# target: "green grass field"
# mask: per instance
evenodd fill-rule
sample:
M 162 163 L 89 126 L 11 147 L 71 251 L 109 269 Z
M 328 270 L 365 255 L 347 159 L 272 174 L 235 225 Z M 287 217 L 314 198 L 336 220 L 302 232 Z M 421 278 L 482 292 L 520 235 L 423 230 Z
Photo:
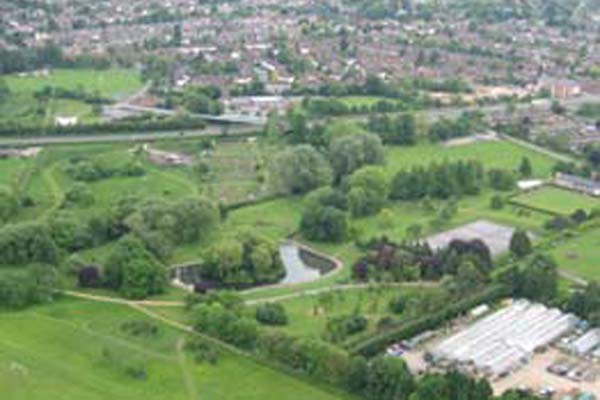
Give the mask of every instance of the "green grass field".
M 427 165 L 434 162 L 465 160 L 476 160 L 481 161 L 486 169 L 499 168 L 517 170 L 523 157 L 528 157 L 531 161 L 534 177 L 545 178 L 550 177 L 552 168 L 555 163 L 553 159 L 547 156 L 506 141 L 486 141 L 457 146 L 447 147 L 437 144 L 423 143 L 410 147 L 401 147 L 395 146 L 386 148 L 386 168 L 391 178 L 398 170 L 418 165 Z
M 549 252 L 556 260 L 560 269 L 570 272 L 587 280 L 600 280 L 600 229 L 588 231 L 584 234 L 559 244 L 553 249 Z
M 34 162 L 30 159 L 18 158 L 9 158 L 7 159 L 0 159 L 0 188 L 9 188 L 13 187 L 17 180 L 20 174 L 24 173 L 26 169 L 32 166 Z
M 513 201 L 517 203 L 536 208 L 548 210 L 549 212 L 561 214 L 570 214 L 579 208 L 587 211 L 600 206 L 600 200 L 592 197 L 572 191 L 550 186 L 549 186 L 523 194 L 514 198 Z
M 0 384 L 3 400 L 72 399 L 83 400 L 126 399 L 130 400 L 153 399 L 204 399 L 208 400 L 239 399 L 251 400 L 288 399 L 293 400 L 308 399 L 324 400 L 343 399 L 341 395 L 259 364 L 250 359 L 224 353 L 216 366 L 196 363 L 178 344 L 185 335 L 157 321 L 158 336 L 147 338 L 134 337 L 121 330 L 121 324 L 126 321 L 153 321 L 142 314 L 124 306 L 93 303 L 85 301 L 64 300 L 54 304 L 13 313 L 0 313 Z M 144 367 L 147 374 L 144 379 L 135 378 L 126 372 L 133 367 Z
M 367 332 L 372 333 L 376 331 L 376 324 L 379 319 L 385 316 L 394 316 L 389 309 L 389 302 L 400 295 L 407 296 L 413 296 L 420 293 L 428 293 L 437 289 L 431 288 L 417 288 L 408 287 L 354 289 L 348 290 L 335 290 L 330 292 L 331 304 L 324 308 L 321 301 L 322 295 L 307 295 L 280 302 L 285 308 L 289 321 L 288 325 L 278 328 L 294 335 L 321 337 L 325 331 L 325 327 L 328 319 L 343 316 L 351 315 L 355 312 L 366 317 L 369 321 Z M 400 314 L 394 318 L 403 318 Z
M 124 69 L 90 70 L 86 69 L 59 69 L 51 71 L 48 76 L 21 75 L 15 74 L 3 76 L 10 90 L 10 95 L 5 102 L 0 103 L 0 122 L 8 122 L 26 125 L 53 125 L 55 116 L 74 116 L 79 118 L 80 123 L 89 123 L 98 122 L 99 117 L 94 114 L 92 106 L 81 101 L 51 98 L 46 104 L 41 104 L 33 97 L 34 93 L 48 87 L 52 87 L 72 90 L 81 89 L 90 94 L 98 93 L 102 97 L 114 100 L 123 99 L 139 90 L 142 86 L 142 82 L 138 73 L 134 70 Z
M 16 74 L 4 76 L 11 92 L 18 93 L 27 93 L 31 94 L 48 86 L 62 88 L 72 90 L 82 87 L 89 92 L 99 92 L 102 96 L 114 99 L 122 98 L 133 93 L 143 86 L 138 73 L 132 70 L 124 69 L 111 69 L 101 70 L 79 69 L 59 69 L 52 70 L 48 76 L 20 76 Z

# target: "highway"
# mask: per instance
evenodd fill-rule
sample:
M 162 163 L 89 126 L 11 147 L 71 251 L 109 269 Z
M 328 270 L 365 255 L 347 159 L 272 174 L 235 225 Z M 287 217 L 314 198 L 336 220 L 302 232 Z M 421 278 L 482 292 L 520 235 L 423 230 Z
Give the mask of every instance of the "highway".
M 176 139 L 225 136 L 223 126 L 209 125 L 206 129 L 200 130 L 186 130 L 155 132 L 133 133 L 93 134 L 77 134 L 46 136 L 12 137 L 8 138 L 0 138 L 0 147 L 34 146 L 72 144 L 106 143 L 117 142 L 143 142 L 160 140 L 165 139 Z M 257 133 L 260 128 L 255 126 L 233 126 L 226 129 L 227 135 L 252 135 Z
M 252 118 L 246 121 L 232 119 L 239 123 L 227 127 L 217 124 L 211 124 L 203 130 L 152 132 L 125 134 L 121 133 L 107 134 L 76 134 L 49 136 L 7 137 L 0 138 L 0 147 L 21 146 L 32 146 L 66 144 L 86 143 L 123 142 L 134 142 L 167 139 L 209 137 L 222 136 L 225 128 L 230 135 L 252 135 L 262 128 L 257 119 Z M 477 110 L 487 113 L 502 111 L 506 108 L 506 104 L 496 104 L 482 107 L 474 106 L 434 109 L 425 110 L 420 112 L 432 120 L 442 117 L 453 118 L 466 111 L 473 111 Z M 561 104 L 571 110 L 586 102 L 600 102 L 600 95 L 587 95 L 560 101 Z M 515 105 L 519 109 L 546 109 L 551 105 L 548 100 L 535 103 L 519 103 Z M 368 116 L 352 116 L 339 118 L 356 121 L 367 121 Z M 147 112 L 173 112 L 168 110 L 144 108 Z M 231 116 L 225 116 L 219 121 L 228 120 Z

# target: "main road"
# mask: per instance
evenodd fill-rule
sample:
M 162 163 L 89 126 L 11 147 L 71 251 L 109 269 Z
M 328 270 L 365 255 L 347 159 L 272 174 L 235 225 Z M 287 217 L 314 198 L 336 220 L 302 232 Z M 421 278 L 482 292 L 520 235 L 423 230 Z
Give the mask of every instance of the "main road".
M 261 128 L 256 126 L 248 125 L 239 125 L 227 127 L 214 125 L 210 125 L 206 128 L 201 130 L 183 130 L 154 132 L 132 133 L 81 134 L 73 133 L 66 135 L 32 136 L 20 137 L 12 137 L 0 138 L 0 147 L 29 146 L 72 144 L 106 143 L 115 142 L 146 142 L 167 139 L 176 139 L 210 137 L 227 137 L 227 135 L 255 135 Z
M 240 123 L 227 126 L 209 123 L 208 128 L 201 130 L 196 130 L 134 133 L 128 134 L 119 133 L 107 134 L 78 134 L 43 136 L 11 137 L 0 137 L 0 147 L 21 146 L 32 146 L 66 144 L 87 143 L 122 142 L 137 142 L 170 139 L 209 137 L 216 137 L 230 135 L 254 135 L 262 128 L 255 119 L 251 123 Z M 455 117 L 466 111 L 478 110 L 487 113 L 503 111 L 507 105 L 501 104 L 482 106 L 451 107 L 421 111 L 431 119 L 436 119 L 442 117 Z M 560 103 L 571 110 L 586 102 L 600 102 L 600 95 L 586 95 L 564 100 Z M 534 103 L 517 103 L 516 107 L 520 109 L 549 109 L 550 101 L 538 101 Z M 342 118 L 358 121 L 366 121 L 368 117 L 364 116 L 350 116 Z M 161 111 L 159 109 L 144 108 L 146 112 Z

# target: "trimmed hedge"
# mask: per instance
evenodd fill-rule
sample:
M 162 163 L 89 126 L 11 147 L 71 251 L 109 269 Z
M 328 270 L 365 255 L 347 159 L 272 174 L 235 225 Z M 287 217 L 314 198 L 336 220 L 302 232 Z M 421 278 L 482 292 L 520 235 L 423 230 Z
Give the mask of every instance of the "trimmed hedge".
M 18 136 L 22 137 L 38 135 L 84 135 L 89 134 L 112 133 L 116 134 L 149 131 L 147 130 L 161 131 L 195 129 L 205 129 L 207 125 L 205 121 L 199 118 L 182 116 L 184 117 L 175 117 L 154 119 L 145 119 L 139 118 L 107 123 L 99 123 L 69 126 L 26 126 L 11 124 L 6 124 L 0 125 L 0 136 Z
M 442 324 L 458 316 L 482 303 L 495 301 L 501 298 L 509 295 L 509 288 L 499 285 L 490 287 L 479 293 L 451 304 L 438 312 L 422 318 L 411 320 L 390 331 L 385 332 L 353 345 L 350 349 L 352 353 L 370 357 L 382 352 L 389 345 L 395 342 L 408 339 L 425 331 L 437 328 Z

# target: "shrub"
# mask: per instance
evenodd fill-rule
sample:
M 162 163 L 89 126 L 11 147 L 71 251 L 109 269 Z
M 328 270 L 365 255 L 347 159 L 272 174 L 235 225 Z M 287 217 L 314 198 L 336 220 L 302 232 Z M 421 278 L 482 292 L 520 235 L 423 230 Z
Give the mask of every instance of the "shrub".
M 256 310 L 255 316 L 257 321 L 263 324 L 268 325 L 286 325 L 288 322 L 288 320 L 285 309 L 281 304 L 277 303 L 268 303 L 259 306 Z

